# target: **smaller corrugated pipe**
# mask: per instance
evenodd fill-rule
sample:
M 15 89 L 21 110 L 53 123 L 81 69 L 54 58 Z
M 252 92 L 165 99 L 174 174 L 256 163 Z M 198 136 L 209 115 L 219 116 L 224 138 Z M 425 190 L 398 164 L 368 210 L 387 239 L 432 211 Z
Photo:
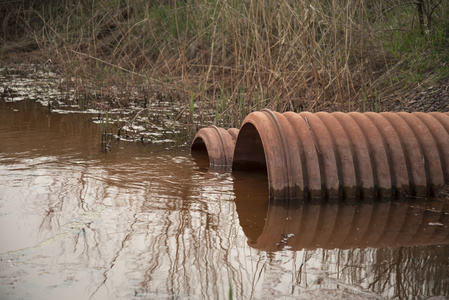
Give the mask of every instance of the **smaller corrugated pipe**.
M 202 154 L 206 153 L 207 155 L 209 168 L 212 170 L 230 171 L 231 169 L 233 158 L 235 144 L 239 129 L 233 128 L 227 130 L 213 126 L 201 129 L 198 131 L 191 146 L 191 150 L 194 157 L 198 160 L 203 160 Z
M 389 112 L 379 113 L 304 112 L 300 113 L 287 112 L 282 114 L 268 110 L 248 114 L 244 120 L 236 140 L 226 134 L 226 130 L 214 127 L 200 130 L 194 140 L 192 147 L 193 151 L 202 149 L 208 152 L 210 166 L 223 166 L 227 170 L 239 171 L 266 172 L 268 176 L 270 198 L 331 198 L 421 196 L 432 195 L 436 189 L 448 183 L 449 157 L 449 113 L 393 113 Z

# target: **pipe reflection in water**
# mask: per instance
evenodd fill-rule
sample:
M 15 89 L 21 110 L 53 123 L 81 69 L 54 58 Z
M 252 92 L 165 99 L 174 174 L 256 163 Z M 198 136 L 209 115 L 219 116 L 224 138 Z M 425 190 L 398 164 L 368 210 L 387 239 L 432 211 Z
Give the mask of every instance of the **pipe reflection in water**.
M 396 202 L 368 201 L 359 202 L 325 201 L 306 201 L 302 202 L 269 200 L 269 194 L 266 174 L 234 172 L 234 183 L 235 201 L 240 224 L 248 240 L 248 246 L 263 251 L 273 252 L 296 251 L 303 256 L 302 268 L 309 264 L 314 265 L 312 257 L 322 257 L 322 267 L 327 265 L 327 272 L 337 274 L 338 282 L 343 285 L 356 282 L 368 290 L 385 295 L 403 298 L 408 298 L 429 293 L 431 289 L 437 289 L 440 294 L 448 295 L 449 289 L 446 281 L 449 275 L 448 266 L 448 247 L 443 245 L 449 244 L 449 203 L 441 199 L 415 200 Z M 436 259 L 435 251 L 441 255 L 440 259 Z M 315 273 L 302 270 L 305 275 Z
M 247 237 L 249 245 L 260 250 L 269 251 L 283 250 L 286 246 L 290 250 L 313 249 L 321 248 L 325 249 L 373 248 L 424 245 L 449 244 L 449 204 L 442 201 L 416 201 L 412 200 L 397 202 L 367 201 L 360 202 L 324 201 L 282 201 L 274 199 L 269 201 L 266 175 L 257 173 L 249 175 L 236 172 L 235 177 L 235 190 L 237 211 L 239 215 L 240 223 Z

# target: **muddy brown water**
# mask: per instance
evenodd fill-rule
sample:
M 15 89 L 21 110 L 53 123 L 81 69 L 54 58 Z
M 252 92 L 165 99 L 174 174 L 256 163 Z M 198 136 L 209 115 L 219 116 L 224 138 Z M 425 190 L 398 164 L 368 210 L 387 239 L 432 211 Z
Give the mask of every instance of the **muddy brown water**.
M 421 299 L 449 295 L 449 203 L 440 199 L 419 199 L 397 202 L 329 202 L 288 203 L 268 201 L 266 179 L 263 174 L 209 172 L 202 163 L 192 158 L 187 147 L 173 147 L 163 143 L 115 142 L 108 153 L 103 151 L 99 125 L 93 122 L 95 114 L 79 113 L 50 113 L 41 104 L 27 100 L 8 102 L 3 99 L 0 103 L 0 299 L 321 299 L 326 298 L 365 299 Z

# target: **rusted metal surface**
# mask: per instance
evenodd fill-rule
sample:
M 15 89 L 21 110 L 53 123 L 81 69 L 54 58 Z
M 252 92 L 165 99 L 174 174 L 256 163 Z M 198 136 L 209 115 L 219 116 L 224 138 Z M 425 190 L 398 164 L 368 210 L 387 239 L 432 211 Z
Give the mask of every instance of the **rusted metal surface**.
M 271 198 L 310 198 L 395 197 L 403 195 L 424 196 L 433 194 L 436 189 L 448 182 L 449 161 L 449 115 L 445 113 L 372 113 L 343 113 L 339 112 L 329 113 L 321 112 L 317 113 L 303 112 L 298 114 L 289 112 L 283 114 L 266 110 L 252 113 L 244 120 L 236 142 L 232 170 L 267 171 L 270 193 Z
M 425 196 L 434 194 L 435 190 L 449 182 L 449 113 L 393 113 L 389 112 L 379 113 L 346 113 L 336 112 L 332 113 L 288 112 L 281 114 L 267 109 L 247 115 L 239 131 L 235 129 L 226 130 L 214 126 L 199 130 L 192 145 L 192 152 L 200 151 L 207 152 L 210 166 L 236 171 L 267 172 L 269 187 L 271 198 L 309 199 L 314 198 L 386 198 L 402 196 Z
M 192 154 L 200 157 L 203 154 L 207 154 L 209 168 L 216 170 L 229 171 L 232 165 L 235 141 L 238 134 L 238 129 L 232 128 L 227 130 L 213 126 L 201 129 L 197 133 L 191 146 Z

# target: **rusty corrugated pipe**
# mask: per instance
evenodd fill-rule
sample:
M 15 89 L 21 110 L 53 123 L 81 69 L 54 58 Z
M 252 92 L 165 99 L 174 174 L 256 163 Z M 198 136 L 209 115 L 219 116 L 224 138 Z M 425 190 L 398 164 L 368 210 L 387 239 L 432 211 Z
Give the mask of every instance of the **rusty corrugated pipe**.
M 197 133 L 191 146 L 192 154 L 199 155 L 204 152 L 207 153 L 208 163 L 210 168 L 216 170 L 229 171 L 232 165 L 235 143 L 238 132 L 238 129 L 232 128 L 227 130 L 213 126 L 201 129 Z
M 271 198 L 308 198 L 395 197 L 403 195 L 424 196 L 433 194 L 436 188 L 448 183 L 449 159 L 449 113 L 393 113 L 389 112 L 379 113 L 304 112 L 300 113 L 287 112 L 282 114 L 265 109 L 248 115 L 244 120 L 236 140 L 226 136 L 225 130 L 214 127 L 200 130 L 192 145 L 192 150 L 206 148 L 211 166 L 232 164 L 232 170 L 260 171 L 267 172 Z

